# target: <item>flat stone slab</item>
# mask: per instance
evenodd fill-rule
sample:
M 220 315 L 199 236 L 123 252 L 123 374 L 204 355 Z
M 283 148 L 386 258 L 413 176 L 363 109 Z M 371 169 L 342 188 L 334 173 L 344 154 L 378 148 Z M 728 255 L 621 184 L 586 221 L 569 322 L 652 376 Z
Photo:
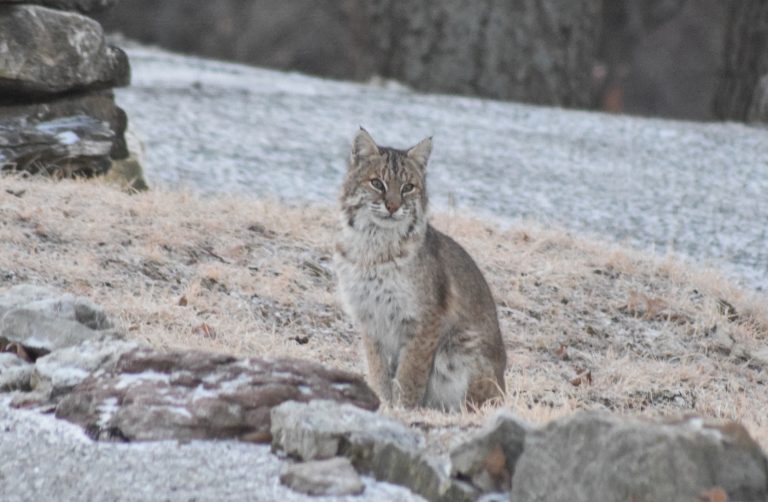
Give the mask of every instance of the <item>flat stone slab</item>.
M 60 401 L 56 409 L 56 416 L 80 425 L 95 439 L 115 439 L 133 441 L 172 439 L 214 439 L 233 438 L 261 442 L 270 441 L 270 409 L 286 401 L 306 401 L 324 399 L 346 403 L 368 410 L 377 410 L 380 401 L 360 376 L 307 361 L 289 360 L 240 359 L 230 356 L 189 351 L 162 352 L 148 348 L 141 348 L 122 355 L 112 368 L 87 377 Z

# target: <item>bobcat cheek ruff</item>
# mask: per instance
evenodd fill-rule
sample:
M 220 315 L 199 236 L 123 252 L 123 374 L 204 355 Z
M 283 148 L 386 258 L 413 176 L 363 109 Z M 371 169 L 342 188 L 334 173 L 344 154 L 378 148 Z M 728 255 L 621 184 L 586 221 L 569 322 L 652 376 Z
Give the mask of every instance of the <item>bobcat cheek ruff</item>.
M 460 245 L 431 226 L 427 220 L 427 194 L 426 173 L 433 142 L 428 138 L 405 150 L 379 146 L 362 127 L 354 140 L 341 196 L 341 228 L 335 256 L 342 302 L 362 334 L 370 383 L 382 398 L 393 404 L 409 407 L 420 406 L 454 410 L 466 403 L 475 405 L 503 395 L 506 355 L 499 328 L 495 305 L 489 287 L 472 259 Z

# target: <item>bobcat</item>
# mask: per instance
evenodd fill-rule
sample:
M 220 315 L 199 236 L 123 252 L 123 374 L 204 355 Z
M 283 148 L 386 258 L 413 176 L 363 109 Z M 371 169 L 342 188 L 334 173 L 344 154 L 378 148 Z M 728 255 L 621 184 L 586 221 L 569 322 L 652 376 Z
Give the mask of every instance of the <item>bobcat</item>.
M 506 355 L 499 327 L 495 304 L 488 286 L 476 264 L 463 248 L 449 237 L 434 229 L 427 221 L 426 167 L 432 146 L 431 137 L 406 150 L 378 146 L 362 127 L 354 140 L 349 164 L 340 199 L 342 224 L 335 255 L 342 303 L 362 333 L 367 359 L 369 381 L 380 396 L 391 404 L 407 407 L 423 406 L 456 411 L 465 403 L 476 406 L 503 393 Z

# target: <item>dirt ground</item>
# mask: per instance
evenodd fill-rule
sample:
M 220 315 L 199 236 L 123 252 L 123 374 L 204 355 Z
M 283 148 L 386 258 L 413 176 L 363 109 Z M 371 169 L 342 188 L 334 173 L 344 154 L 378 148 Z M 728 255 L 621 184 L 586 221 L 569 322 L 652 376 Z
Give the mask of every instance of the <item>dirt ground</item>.
M 201 196 L 180 192 L 158 191 L 129 195 L 97 182 L 28 180 L 9 176 L 0 178 L 0 289 L 24 282 L 51 285 L 88 297 L 104 307 L 129 336 L 160 348 L 188 348 L 244 355 L 302 358 L 361 373 L 365 370 L 354 329 L 336 301 L 332 253 L 337 218 L 335 207 L 310 205 L 294 206 L 236 196 Z M 768 297 L 737 288 L 718 273 L 670 256 L 661 257 L 605 242 L 599 242 L 533 223 L 502 229 L 496 224 L 459 211 L 432 215 L 434 226 L 454 237 L 474 256 L 495 293 L 509 361 L 505 402 L 474 413 L 445 414 L 432 411 L 383 410 L 415 426 L 478 424 L 499 405 L 536 424 L 581 409 L 606 409 L 621 414 L 673 417 L 690 414 L 741 421 L 764 448 L 768 447 L 768 353 Z

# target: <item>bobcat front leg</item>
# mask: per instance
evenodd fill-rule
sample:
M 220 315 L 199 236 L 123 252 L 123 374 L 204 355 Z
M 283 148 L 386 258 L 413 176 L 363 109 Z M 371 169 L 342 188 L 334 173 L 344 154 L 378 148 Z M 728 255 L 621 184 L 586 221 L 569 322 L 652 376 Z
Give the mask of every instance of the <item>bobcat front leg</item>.
M 376 340 L 367 335 L 363 335 L 363 341 L 365 348 L 368 367 L 368 374 L 369 382 L 381 399 L 392 404 L 393 393 L 392 395 L 392 379 L 388 361 L 385 360 L 385 356 L 382 352 L 380 345 Z
M 393 383 L 393 394 L 394 402 L 404 407 L 411 408 L 421 405 L 425 395 L 436 349 L 439 341 L 439 335 L 436 327 L 428 329 L 417 329 L 413 329 L 400 352 L 399 362 Z

